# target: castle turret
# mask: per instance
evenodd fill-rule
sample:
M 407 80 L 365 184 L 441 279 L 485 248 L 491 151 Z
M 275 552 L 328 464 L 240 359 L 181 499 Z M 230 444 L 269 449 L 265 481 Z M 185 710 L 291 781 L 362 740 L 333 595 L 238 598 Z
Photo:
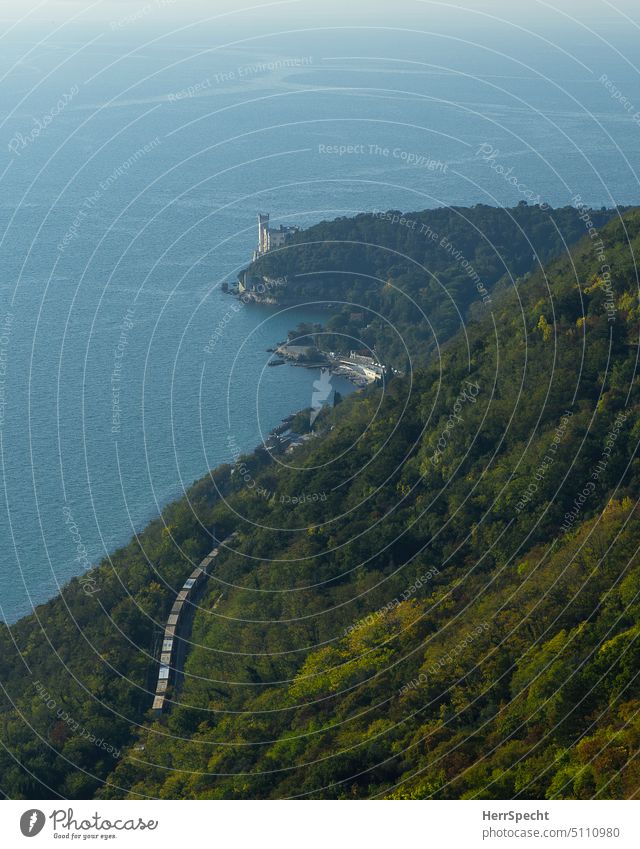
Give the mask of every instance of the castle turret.
M 258 244 L 257 248 L 253 253 L 253 260 L 256 261 L 260 257 L 272 249 L 277 247 L 281 247 L 287 243 L 292 236 L 300 230 L 297 226 L 288 226 L 280 225 L 279 229 L 271 230 L 269 224 L 270 216 L 267 212 L 266 214 L 258 214 Z
M 265 253 L 269 250 L 269 214 L 258 214 L 258 251 L 260 254 Z

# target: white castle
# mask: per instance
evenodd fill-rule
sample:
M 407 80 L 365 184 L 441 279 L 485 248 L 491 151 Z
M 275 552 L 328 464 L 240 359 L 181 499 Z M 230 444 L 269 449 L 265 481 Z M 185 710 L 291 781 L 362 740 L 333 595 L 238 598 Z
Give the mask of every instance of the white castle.
M 293 235 L 299 231 L 299 227 L 295 226 L 286 226 L 282 225 L 277 229 L 271 229 L 269 226 L 269 213 L 265 214 L 258 214 L 258 246 L 253 255 L 254 261 L 272 249 L 283 246 Z

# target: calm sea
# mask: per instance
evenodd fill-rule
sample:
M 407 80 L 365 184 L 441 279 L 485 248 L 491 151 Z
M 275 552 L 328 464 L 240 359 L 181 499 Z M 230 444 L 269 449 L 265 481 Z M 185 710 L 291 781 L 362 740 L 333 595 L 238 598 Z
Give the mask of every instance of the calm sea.
M 274 223 L 310 223 L 375 208 L 413 210 L 452 204 L 514 204 L 533 195 L 560 206 L 579 195 L 594 206 L 636 203 L 640 98 L 631 65 L 612 48 L 595 33 L 530 35 L 481 26 L 466 34 L 344 29 L 265 35 L 249 30 L 186 29 L 167 36 L 122 19 L 103 29 L 64 28 L 52 36 L 19 28 L 4 40 L 0 62 L 0 404 L 2 488 L 0 496 L 0 617 L 13 622 L 85 568 L 64 523 L 71 511 L 91 563 L 119 546 L 208 469 L 232 460 L 234 445 L 249 450 L 287 414 L 311 403 L 315 373 L 290 367 L 266 368 L 268 348 L 301 320 L 323 320 L 317 305 L 284 312 L 263 306 L 232 310 L 233 301 L 219 289 L 247 263 L 256 241 L 256 213 L 270 211 Z

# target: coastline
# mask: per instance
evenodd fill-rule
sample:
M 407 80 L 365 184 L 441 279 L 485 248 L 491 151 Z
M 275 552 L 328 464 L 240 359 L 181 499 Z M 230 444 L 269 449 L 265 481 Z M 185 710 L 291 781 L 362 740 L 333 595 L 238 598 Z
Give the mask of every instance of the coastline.
M 380 385 L 384 382 L 387 372 L 387 367 L 373 358 L 364 356 L 351 356 L 323 350 L 313 346 L 295 346 L 284 341 L 275 344 L 273 348 L 266 349 L 274 355 L 274 360 L 267 365 L 274 366 L 284 364 L 311 369 L 328 370 L 331 375 L 342 377 L 348 380 L 359 390 L 371 385 Z M 277 297 L 266 292 L 286 289 L 287 279 L 272 281 L 267 278 L 260 278 L 261 283 L 254 283 L 258 287 L 262 287 L 262 291 L 242 289 L 240 283 L 236 286 L 225 285 L 224 293 L 247 304 L 289 307 L 304 306 L 306 301 L 295 299 Z M 325 311 L 332 312 L 335 306 L 330 302 L 315 306 Z M 314 353 L 320 357 L 316 360 L 309 359 Z M 304 352 L 293 350 L 297 347 L 306 348 Z M 246 272 L 242 272 L 238 280 L 243 280 Z
M 98 595 L 99 591 L 99 572 L 103 569 L 112 569 L 114 560 L 124 553 L 160 521 L 166 528 L 165 513 L 190 503 L 190 494 L 201 487 L 205 487 L 228 470 L 229 489 L 223 495 L 233 490 L 233 479 L 237 470 L 241 474 L 245 463 L 254 460 L 258 468 L 263 465 L 267 456 L 271 457 L 273 453 L 279 454 L 298 447 L 308 440 L 302 435 L 292 431 L 291 426 L 297 416 L 309 413 L 310 408 L 303 407 L 285 416 L 267 435 L 264 441 L 246 450 L 231 450 L 231 460 L 219 463 L 191 482 L 181 495 L 170 497 L 161 507 L 160 512 L 154 512 L 123 541 L 115 545 L 98 560 L 92 563 L 83 571 L 67 579 L 60 585 L 59 590 L 48 598 L 35 604 L 32 609 L 8 621 L 0 617 L 0 628 L 4 627 L 11 631 L 24 625 L 44 607 L 64 601 L 64 596 L 78 586 L 86 596 Z M 166 588 L 167 592 L 176 593 L 178 588 Z

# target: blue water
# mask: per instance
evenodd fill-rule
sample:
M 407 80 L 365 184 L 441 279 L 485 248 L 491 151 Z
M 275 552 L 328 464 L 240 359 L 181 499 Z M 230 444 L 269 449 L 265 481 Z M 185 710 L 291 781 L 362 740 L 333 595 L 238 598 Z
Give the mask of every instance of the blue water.
M 408 210 L 452 204 L 516 204 L 526 188 L 553 204 L 568 204 L 577 193 L 594 206 L 636 203 L 640 97 L 635 78 L 633 33 L 617 27 L 613 47 L 587 31 L 546 33 L 544 38 L 498 27 L 462 25 L 429 33 L 426 19 L 418 32 L 329 28 L 270 35 L 237 21 L 229 30 L 203 26 L 166 35 L 142 27 L 64 28 L 29 53 L 37 34 L 22 26 L 3 42 L 0 114 L 0 329 L 0 363 L 6 363 L 1 437 L 3 485 L 0 497 L 1 617 L 13 622 L 83 569 L 63 518 L 70 509 L 92 563 L 119 546 L 208 469 L 232 459 L 229 438 L 248 451 L 287 414 L 311 403 L 314 374 L 300 368 L 265 368 L 268 348 L 301 320 L 323 320 L 316 304 L 287 312 L 269 307 L 245 307 L 229 315 L 233 301 L 219 289 L 245 265 L 256 242 L 256 212 L 270 210 L 274 221 L 303 225 L 364 210 L 397 208 Z M 498 160 L 517 177 L 518 190 L 476 154 L 483 143 L 499 151 Z M 598 79 L 605 73 L 635 106 L 625 110 Z M 66 93 L 69 99 L 38 136 L 31 131 Z M 119 364 L 119 429 L 114 429 L 112 374 Z M 411 156 L 446 163 L 446 172 L 410 164 Z M 208 342 L 222 322 L 213 347 Z

